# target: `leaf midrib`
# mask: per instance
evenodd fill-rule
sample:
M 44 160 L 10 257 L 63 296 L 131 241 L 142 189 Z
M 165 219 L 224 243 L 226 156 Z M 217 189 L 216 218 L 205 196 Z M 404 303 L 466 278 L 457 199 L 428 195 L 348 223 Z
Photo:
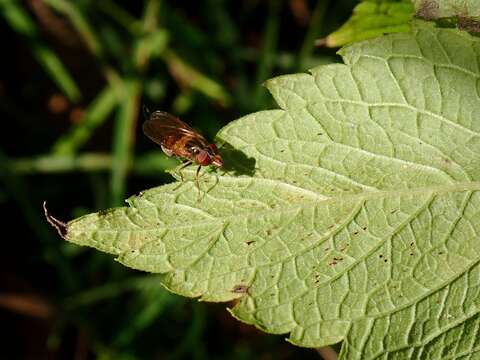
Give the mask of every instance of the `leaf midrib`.
M 446 185 L 397 190 L 372 191 L 353 194 L 341 194 L 337 196 L 328 197 L 324 198 L 319 201 L 314 200 L 310 201 L 306 200 L 302 203 L 297 203 L 290 205 L 283 205 L 276 208 L 272 207 L 267 210 L 261 210 L 253 211 L 239 215 L 231 215 L 223 217 L 218 217 L 214 219 L 206 219 L 190 223 L 187 225 L 177 225 L 157 226 L 150 228 L 141 225 L 137 225 L 140 231 L 166 229 L 168 230 L 201 227 L 214 223 L 223 224 L 231 220 L 254 218 L 267 214 L 277 213 L 286 213 L 313 206 L 318 206 L 319 202 L 326 203 L 333 203 L 337 201 L 364 201 L 383 197 L 398 196 L 406 196 L 433 194 L 438 194 L 452 192 L 475 191 L 480 191 L 480 181 L 464 182 Z M 310 191 L 287 183 L 279 182 L 279 185 L 296 188 L 296 191 L 314 193 Z M 108 229 L 97 229 L 89 232 L 107 232 L 118 231 L 116 232 L 127 231 L 131 232 L 135 229 L 122 230 Z M 276 181 L 271 179 L 248 178 L 248 181 Z M 224 181 L 238 181 L 238 178 L 223 176 Z M 78 218 L 68 223 L 69 228 L 83 218 Z M 130 210 L 138 210 L 133 205 Z M 187 181 L 192 183 L 194 186 L 194 181 Z

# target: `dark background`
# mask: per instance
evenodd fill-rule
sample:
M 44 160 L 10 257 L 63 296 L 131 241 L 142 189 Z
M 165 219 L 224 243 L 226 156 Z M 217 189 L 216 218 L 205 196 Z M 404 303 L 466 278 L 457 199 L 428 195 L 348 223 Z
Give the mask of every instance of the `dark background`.
M 198 358 L 263 359 L 318 358 L 317 351 L 295 347 L 284 341 L 285 336 L 268 335 L 233 319 L 225 309 L 229 304 L 202 303 L 170 294 L 159 285 L 158 277 L 122 267 L 112 257 L 93 250 L 65 243 L 45 221 L 41 204 L 48 199 L 49 209 L 56 217 L 66 220 L 91 212 L 122 204 L 123 199 L 138 192 L 174 180 L 164 171 L 175 166 L 140 132 L 141 104 L 175 113 L 210 139 L 227 123 L 250 112 L 277 107 L 261 82 L 276 75 L 303 71 L 320 64 L 339 61 L 334 49 L 314 48 L 313 42 L 339 27 L 351 14 L 355 0 L 323 1 L 292 0 L 286 1 L 247 0 L 161 1 L 30 0 L 21 2 L 0 0 L 1 67 L 0 86 L 0 202 L 2 225 L 0 260 L 0 357 L 32 359 L 169 359 Z M 110 84 L 115 91 L 127 88 L 104 115 L 98 109 L 96 120 L 87 119 L 102 90 Z M 75 91 L 62 89 L 58 65 L 52 64 L 51 56 L 60 61 L 73 79 Z M 77 144 L 68 134 L 83 128 L 84 136 Z M 141 42 L 150 50 L 136 55 Z

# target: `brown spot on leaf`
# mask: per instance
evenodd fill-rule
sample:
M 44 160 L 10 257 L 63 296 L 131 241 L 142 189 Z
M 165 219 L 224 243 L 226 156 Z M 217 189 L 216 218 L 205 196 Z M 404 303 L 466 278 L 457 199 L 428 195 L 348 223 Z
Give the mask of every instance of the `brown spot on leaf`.
M 463 30 L 471 32 L 480 33 L 480 22 L 474 18 L 461 16 L 458 16 L 458 29 Z
M 427 20 L 432 20 L 437 18 L 438 16 L 439 6 L 437 2 L 438 1 L 429 0 L 425 0 L 420 3 L 420 4 L 417 9 L 416 14 L 419 17 L 421 17 Z
M 339 250 L 341 252 L 342 252 L 348 248 L 349 246 L 348 242 L 344 247 Z
M 242 294 L 243 294 L 247 293 L 249 288 L 248 286 L 243 284 L 238 284 L 240 285 L 235 285 L 233 289 L 232 290 L 233 293 Z
M 250 245 L 256 241 L 250 240 L 248 241 L 246 241 L 245 244 L 249 246 Z

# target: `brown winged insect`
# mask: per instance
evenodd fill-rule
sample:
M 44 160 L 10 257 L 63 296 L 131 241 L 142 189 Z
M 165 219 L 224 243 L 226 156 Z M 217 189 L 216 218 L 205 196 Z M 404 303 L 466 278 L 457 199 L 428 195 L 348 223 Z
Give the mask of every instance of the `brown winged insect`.
M 147 114 L 148 118 L 143 124 L 142 128 L 145 135 L 153 141 L 161 146 L 164 153 L 168 156 L 174 156 L 187 161 L 176 170 L 176 172 L 191 164 L 198 164 L 196 175 L 197 188 L 198 186 L 198 178 L 199 172 L 202 166 L 211 165 L 218 168 L 222 167 L 223 161 L 215 144 L 211 144 L 201 135 L 178 118 L 166 112 L 160 111 L 156 111 L 150 114 Z

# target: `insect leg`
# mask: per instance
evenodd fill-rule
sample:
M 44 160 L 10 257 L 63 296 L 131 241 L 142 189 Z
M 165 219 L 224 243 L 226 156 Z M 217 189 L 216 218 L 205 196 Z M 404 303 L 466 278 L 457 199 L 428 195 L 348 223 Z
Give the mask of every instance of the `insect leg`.
M 173 189 L 174 191 L 178 189 L 182 184 L 184 181 L 183 174 L 182 176 L 181 170 L 188 166 L 192 164 L 192 161 L 190 160 L 187 161 L 181 164 L 176 168 L 175 167 L 174 173 L 179 174 L 181 179 L 181 181 L 179 185 L 175 188 Z
M 201 165 L 199 165 L 197 169 L 195 178 L 196 186 L 198 190 L 199 195 L 200 197 L 200 193 L 199 178 L 199 174 L 201 167 Z

